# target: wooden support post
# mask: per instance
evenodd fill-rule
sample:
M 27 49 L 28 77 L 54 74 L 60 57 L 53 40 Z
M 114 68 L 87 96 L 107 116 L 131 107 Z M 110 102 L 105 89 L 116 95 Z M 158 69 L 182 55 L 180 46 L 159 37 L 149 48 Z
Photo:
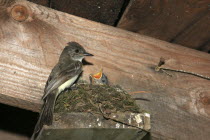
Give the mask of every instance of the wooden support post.
M 88 79 L 88 74 L 96 72 L 102 67 L 106 75 L 108 76 L 111 83 L 120 85 L 129 92 L 143 91 L 147 92 L 134 95 L 151 101 L 144 100 L 138 101 L 139 105 L 149 110 L 151 114 L 152 129 L 151 130 L 153 137 L 161 138 L 192 139 L 206 139 L 210 137 L 210 131 L 209 127 L 210 121 L 210 81 L 193 76 L 181 73 L 170 72 L 173 76 L 171 77 L 164 73 L 159 72 L 155 72 L 154 68 L 159 61 L 160 57 L 164 57 L 166 61 L 165 67 L 176 69 L 181 69 L 205 75 L 210 77 L 210 55 L 206 53 L 201 52 L 155 39 L 101 24 L 67 14 L 25 1 L 21 0 L 14 1 L 0 0 L 0 83 L 0 102 L 19 107 L 35 111 L 39 110 L 41 104 L 40 99 L 43 94 L 45 83 L 52 68 L 57 62 L 59 55 L 66 44 L 70 41 L 76 41 L 85 47 L 89 52 L 95 55 L 91 58 L 87 58 L 87 61 L 93 63 L 93 66 L 85 66 L 83 78 Z

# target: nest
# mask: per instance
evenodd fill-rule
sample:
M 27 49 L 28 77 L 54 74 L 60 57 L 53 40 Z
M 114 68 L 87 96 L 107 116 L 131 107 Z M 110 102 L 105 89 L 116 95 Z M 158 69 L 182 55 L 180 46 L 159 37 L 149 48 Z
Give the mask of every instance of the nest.
M 111 113 L 122 112 L 126 112 L 139 113 L 141 112 L 140 108 L 136 105 L 135 100 L 131 98 L 132 97 L 128 94 L 118 86 L 99 85 L 79 84 L 74 90 L 70 90 L 66 91 L 60 95 L 56 102 L 55 108 L 55 112 L 57 113 L 64 112 L 83 112 L 100 113 L 102 109 L 104 111 L 103 112 L 107 114 Z

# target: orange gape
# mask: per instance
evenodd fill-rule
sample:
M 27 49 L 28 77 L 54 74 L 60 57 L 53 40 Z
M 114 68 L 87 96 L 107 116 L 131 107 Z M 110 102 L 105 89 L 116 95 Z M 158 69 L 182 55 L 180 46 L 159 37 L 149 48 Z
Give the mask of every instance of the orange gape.
M 101 71 L 93 75 L 94 78 L 99 79 L 102 77 L 102 70 L 99 70 Z

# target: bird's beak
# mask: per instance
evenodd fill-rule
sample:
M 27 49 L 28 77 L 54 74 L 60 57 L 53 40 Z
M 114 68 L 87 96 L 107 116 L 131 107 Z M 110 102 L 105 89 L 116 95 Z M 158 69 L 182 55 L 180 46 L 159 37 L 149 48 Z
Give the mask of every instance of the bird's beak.
M 97 73 L 92 76 L 96 79 L 100 79 L 102 77 L 103 71 L 101 68 L 100 72 Z
M 82 55 L 87 56 L 95 56 L 89 53 L 86 52 Z

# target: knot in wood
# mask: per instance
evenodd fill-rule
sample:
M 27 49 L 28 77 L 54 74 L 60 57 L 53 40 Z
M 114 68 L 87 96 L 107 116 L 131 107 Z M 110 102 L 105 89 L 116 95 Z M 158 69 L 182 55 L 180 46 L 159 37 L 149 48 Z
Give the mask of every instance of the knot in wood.
M 21 5 L 17 5 L 13 6 L 13 7 L 11 11 L 11 16 L 14 20 L 19 21 L 21 22 L 26 20 L 28 18 L 29 14 L 28 10 L 25 6 Z
M 203 105 L 210 105 L 210 98 L 206 96 L 202 97 L 201 96 L 200 100 Z
M 160 71 L 160 67 L 158 66 L 156 66 L 155 69 L 155 71 Z

